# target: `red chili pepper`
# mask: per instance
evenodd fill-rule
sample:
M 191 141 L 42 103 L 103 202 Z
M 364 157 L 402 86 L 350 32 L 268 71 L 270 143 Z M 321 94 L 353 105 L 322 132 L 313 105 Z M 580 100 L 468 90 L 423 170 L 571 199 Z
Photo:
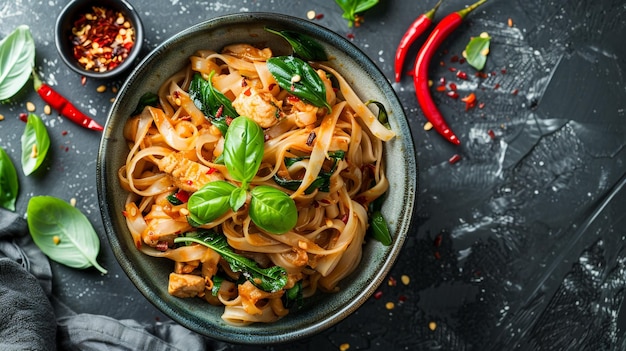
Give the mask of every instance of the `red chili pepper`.
M 401 39 L 396 51 L 395 62 L 395 81 L 400 83 L 405 58 L 410 47 L 414 41 L 418 38 L 431 26 L 434 15 L 441 4 L 443 0 L 439 0 L 439 2 L 429 11 L 421 15 L 417 18 L 414 21 L 406 31 Z
M 98 131 L 102 131 L 104 128 L 99 124 L 76 108 L 72 103 L 48 85 L 42 82 L 36 74 L 33 74 L 34 82 L 34 88 L 43 100 L 63 116 L 80 125 L 86 128 Z
M 452 13 L 441 20 L 433 30 L 418 53 L 414 68 L 414 83 L 418 102 L 426 117 L 433 125 L 436 130 L 449 141 L 458 146 L 461 142 L 448 126 L 433 100 L 430 91 L 428 83 L 428 74 L 429 64 L 438 48 L 447 37 L 459 27 L 463 20 L 468 14 L 479 6 L 486 2 L 486 0 L 480 0 L 472 5 L 459 11 Z

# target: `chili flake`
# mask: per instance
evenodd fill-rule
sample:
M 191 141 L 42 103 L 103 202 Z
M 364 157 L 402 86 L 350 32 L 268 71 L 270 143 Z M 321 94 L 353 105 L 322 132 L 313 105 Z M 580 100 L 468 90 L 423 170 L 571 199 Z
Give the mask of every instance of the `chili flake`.
M 119 65 L 127 58 L 135 43 L 135 30 L 131 23 L 124 16 L 121 12 L 98 6 L 93 6 L 90 12 L 83 14 L 73 23 L 71 40 L 73 45 L 73 54 L 78 63 L 87 70 L 98 72 L 110 71 Z

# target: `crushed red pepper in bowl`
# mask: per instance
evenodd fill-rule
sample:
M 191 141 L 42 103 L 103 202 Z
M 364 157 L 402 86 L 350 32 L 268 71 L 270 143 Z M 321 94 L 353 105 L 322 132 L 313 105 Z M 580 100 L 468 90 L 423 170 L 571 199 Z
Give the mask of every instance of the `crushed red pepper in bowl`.
M 143 40 L 143 27 L 140 19 L 133 7 L 124 0 L 106 0 L 100 1 L 96 4 L 88 0 L 73 0 L 60 12 L 56 25 L 56 46 L 63 61 L 73 70 L 81 75 L 93 78 L 111 78 L 121 73 L 132 66 L 133 62 L 140 52 Z

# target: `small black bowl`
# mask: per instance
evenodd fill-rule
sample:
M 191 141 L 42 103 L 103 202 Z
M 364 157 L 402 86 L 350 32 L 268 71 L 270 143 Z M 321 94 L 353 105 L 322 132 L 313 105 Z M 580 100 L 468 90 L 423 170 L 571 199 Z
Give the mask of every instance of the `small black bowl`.
M 112 78 L 122 73 L 134 65 L 132 64 L 138 56 L 141 50 L 144 38 L 144 32 L 142 23 L 140 18 L 136 11 L 131 4 L 124 0 L 100 0 L 96 2 L 92 0 L 71 0 L 63 9 L 57 18 L 55 32 L 55 44 L 61 58 L 68 67 L 74 71 L 82 75 L 93 78 Z M 135 31 L 135 42 L 128 55 L 121 64 L 110 70 L 101 72 L 86 69 L 78 63 L 73 54 L 73 45 L 71 41 L 73 22 L 78 19 L 80 15 L 92 11 L 93 6 L 103 7 L 123 14 L 126 20 L 129 20 Z

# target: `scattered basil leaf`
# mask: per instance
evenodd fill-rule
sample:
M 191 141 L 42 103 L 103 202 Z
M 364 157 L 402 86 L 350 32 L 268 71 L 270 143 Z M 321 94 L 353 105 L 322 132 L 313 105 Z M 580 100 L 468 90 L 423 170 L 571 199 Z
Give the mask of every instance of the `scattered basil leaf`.
M 9 156 L 4 149 L 0 147 L 0 206 L 11 211 L 15 211 L 15 207 L 19 186 L 16 169 Z
M 34 114 L 29 114 L 26 123 L 25 129 L 21 138 L 22 149 L 21 162 L 24 174 L 28 176 L 38 169 L 43 162 L 47 154 L 50 144 L 50 139 L 46 127 L 41 118 Z
M 217 181 L 209 182 L 190 196 L 187 206 L 190 213 L 188 219 L 189 223 L 202 225 L 210 222 L 218 218 L 228 211 L 230 207 L 229 203 L 231 194 L 237 187 L 228 182 L 219 180 Z
M 281 88 L 317 107 L 326 107 L 329 113 L 332 109 L 326 99 L 326 89 L 324 83 L 313 68 L 307 63 L 298 58 L 291 56 L 280 56 L 267 59 L 267 67 Z
M 24 25 L 20 25 L 11 33 L 0 42 L 0 102 L 8 101 L 22 89 L 32 74 L 35 62 L 35 44 L 28 26 Z
M 74 268 L 83 269 L 93 266 L 105 275 L 108 271 L 100 266 L 96 260 L 100 247 L 99 238 L 86 216 L 80 211 L 63 200 L 50 196 L 35 196 L 30 199 L 27 208 L 27 222 L 30 233 L 36 245 L 51 259 L 61 264 Z
M 309 36 L 295 31 L 285 30 L 280 31 L 265 27 L 265 30 L 269 32 L 280 36 L 286 40 L 292 47 L 294 54 L 307 61 L 327 61 L 328 57 L 324 48 L 321 44 Z
M 368 100 L 365 105 L 373 104 L 377 106 L 378 108 L 378 114 L 377 118 L 380 123 L 384 125 L 387 129 L 391 129 L 391 126 L 389 125 L 388 118 L 388 114 L 384 105 L 380 102 L 372 100 Z
M 267 268 L 262 268 L 253 260 L 240 255 L 234 252 L 223 235 L 208 230 L 204 230 L 193 233 L 189 233 L 184 237 L 178 237 L 174 239 L 174 243 L 185 243 L 192 242 L 204 245 L 219 253 L 224 260 L 229 263 L 230 267 L 233 272 L 241 272 L 244 277 L 253 284 L 260 289 L 267 292 L 276 292 L 281 290 L 287 282 L 287 273 L 285 269 L 279 266 L 274 266 Z
M 236 118 L 238 114 L 232 105 L 232 102 L 222 93 L 213 87 L 212 82 L 212 78 L 216 71 L 212 71 L 209 76 L 209 80 L 205 80 L 198 72 L 194 75 L 190 84 L 189 91 L 190 97 L 194 103 L 220 131 L 224 136 L 228 128 L 226 121 L 226 117 Z
M 142 112 L 146 106 L 157 107 L 159 103 L 159 99 L 158 95 L 152 92 L 148 92 L 143 94 L 140 98 L 138 103 L 135 109 L 132 113 L 131 116 L 135 116 L 142 113 Z
M 342 17 L 348 21 L 348 26 L 351 27 L 356 23 L 357 19 L 357 15 L 369 9 L 378 4 L 379 0 L 335 0 L 335 1 L 343 11 Z
M 485 66 L 490 47 L 490 42 L 491 38 L 485 31 L 479 35 L 481 36 L 471 38 L 464 51 L 463 50 L 463 55 L 466 59 L 468 63 L 477 70 L 482 70 Z
M 278 189 L 268 186 L 262 185 L 254 188 L 251 192 L 251 198 L 249 210 L 249 216 L 256 226 L 272 234 L 282 234 L 292 229 L 296 224 L 298 217 L 297 209 L 294 200 L 284 192 Z
M 262 161 L 264 150 L 264 136 L 262 128 L 255 122 L 247 117 L 242 116 L 232 120 L 227 133 L 225 136 L 223 153 L 226 167 L 231 176 L 236 180 L 242 182 L 242 188 L 247 189 L 247 185 L 256 174 Z
M 372 237 L 377 240 L 381 242 L 383 245 L 387 246 L 391 245 L 392 241 L 391 235 L 385 219 L 380 211 L 374 211 L 370 216 L 370 226 L 369 231 Z

